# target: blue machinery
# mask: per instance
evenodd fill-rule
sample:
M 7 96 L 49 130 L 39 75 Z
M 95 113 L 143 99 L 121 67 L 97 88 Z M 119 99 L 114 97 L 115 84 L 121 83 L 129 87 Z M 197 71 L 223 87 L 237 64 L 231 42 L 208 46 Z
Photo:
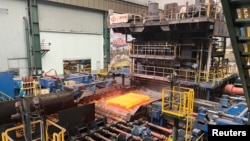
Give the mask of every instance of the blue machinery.
M 195 101 L 194 103 L 195 107 L 198 107 L 198 111 L 197 116 L 194 112 L 193 117 L 194 115 L 194 121 L 192 127 L 192 135 L 191 135 L 193 139 L 198 137 L 203 133 L 207 134 L 208 130 L 208 125 L 243 125 L 247 124 L 248 118 L 249 115 L 247 105 L 244 96 L 234 97 L 229 96 L 227 95 L 223 95 L 220 101 L 220 103 L 203 100 L 197 99 L 193 100 Z M 162 112 L 162 107 L 161 102 L 157 101 L 152 103 L 148 106 L 149 112 L 149 116 L 151 119 L 151 123 L 158 125 L 163 126 L 167 123 L 173 125 L 173 123 L 168 121 L 169 117 L 165 123 L 166 118 L 164 114 Z M 180 140 L 180 137 L 185 137 L 185 131 L 181 129 L 186 127 L 185 126 L 182 122 L 186 122 L 180 120 L 178 133 L 178 137 Z
M 107 79 L 103 81 L 97 81 L 96 79 L 96 75 L 92 74 L 88 74 L 82 73 L 84 74 L 70 74 L 68 78 L 66 79 L 61 78 L 57 77 L 43 77 L 39 79 L 40 85 L 44 88 L 49 88 L 50 90 L 50 92 L 58 92 L 64 90 L 72 90 L 75 92 L 75 96 L 77 97 L 80 95 L 80 91 L 83 90 L 88 90 L 94 92 L 96 89 L 96 85 L 102 85 L 102 87 L 108 87 L 112 85 L 113 81 L 112 79 Z
M 213 106 L 206 107 L 207 105 L 198 109 L 198 114 L 197 119 L 194 123 L 193 127 L 200 130 L 204 132 L 208 132 L 208 125 L 243 125 L 247 123 L 249 114 L 248 111 L 247 105 L 244 97 L 231 97 L 224 95 L 222 98 L 217 110 L 216 109 L 212 110 L 211 108 L 208 108 Z

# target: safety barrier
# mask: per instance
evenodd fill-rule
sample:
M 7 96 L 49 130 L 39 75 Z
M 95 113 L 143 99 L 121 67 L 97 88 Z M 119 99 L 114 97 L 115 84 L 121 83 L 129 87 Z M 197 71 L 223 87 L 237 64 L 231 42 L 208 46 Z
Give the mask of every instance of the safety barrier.
M 163 21 L 165 20 L 169 21 L 180 20 L 204 17 L 219 21 L 225 21 L 224 15 L 223 15 L 222 11 L 222 7 L 216 4 L 206 3 L 199 3 L 201 4 L 194 5 L 190 5 L 181 7 L 179 11 L 179 7 L 176 11 L 176 9 L 171 9 L 167 12 L 163 11 L 159 11 L 159 21 Z M 144 16 L 133 16 L 133 20 L 131 20 L 131 23 L 134 24 L 145 22 L 145 17 L 150 13 L 146 14 L 144 12 Z M 168 14 L 165 14 L 166 13 Z
M 134 64 L 132 73 L 137 74 L 149 75 L 162 77 L 163 78 L 170 78 L 168 77 L 175 73 L 176 73 L 176 79 L 184 81 L 190 81 L 195 83 L 198 84 L 201 82 L 204 82 L 209 83 L 214 86 L 215 85 L 221 82 L 230 75 L 237 74 L 237 68 L 236 64 L 232 65 L 227 65 L 223 67 L 220 67 L 216 69 L 212 69 L 209 71 L 202 70 L 186 69 L 178 69 L 163 67 L 159 67 L 147 65 L 138 64 Z
M 64 141 L 64 134 L 66 131 L 66 129 L 49 120 L 46 120 L 45 135 L 44 137 L 42 133 L 41 135 L 41 136 L 36 139 L 32 139 L 35 140 L 45 138 L 46 141 L 50 141 L 48 140 L 55 141 Z M 21 125 L 14 127 L 4 130 L 6 131 L 2 133 L 2 141 L 14 141 L 14 140 L 9 134 L 12 132 L 16 132 L 18 130 L 24 130 L 24 125 Z M 59 132 L 58 133 L 54 133 L 51 135 L 49 135 L 49 131 L 48 131 L 49 129 L 48 128 L 49 126 L 53 126 L 59 129 Z M 44 132 L 42 131 L 43 129 L 42 130 L 43 125 L 43 121 L 42 120 L 39 120 L 31 122 L 31 126 L 36 124 L 40 124 L 40 133 Z M 51 138 L 52 136 L 52 140 Z
M 224 16 L 222 14 L 222 7 L 214 4 L 206 3 L 201 3 L 197 5 L 188 5 L 188 7 L 184 6 L 176 13 L 173 12 L 173 10 L 168 13 L 170 14 L 165 15 L 165 18 L 168 20 L 179 20 L 191 18 L 201 17 L 205 17 L 210 18 L 215 20 L 224 21 Z
M 9 101 L 9 100 L 13 100 L 14 99 L 1 91 L 0 92 L 0 102 Z
M 163 88 L 162 91 L 162 112 L 165 114 L 173 116 L 179 118 L 185 118 L 186 120 L 185 141 L 191 141 L 192 128 L 193 124 L 193 120 L 192 116 L 194 103 L 194 90 L 190 88 L 181 87 L 177 86 L 175 86 L 171 89 L 167 88 Z
M 172 90 L 169 90 L 169 88 L 164 88 L 162 91 L 162 112 L 166 114 L 172 115 L 178 117 L 186 117 L 186 115 L 193 112 L 194 94 L 194 90 L 190 88 L 181 87 L 177 86 L 174 86 Z

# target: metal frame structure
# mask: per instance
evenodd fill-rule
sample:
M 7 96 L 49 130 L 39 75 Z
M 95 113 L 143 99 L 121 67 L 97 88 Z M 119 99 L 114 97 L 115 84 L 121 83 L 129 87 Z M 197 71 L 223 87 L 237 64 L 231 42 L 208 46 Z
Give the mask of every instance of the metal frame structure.
M 28 29 L 29 29 L 29 34 L 30 34 L 32 39 L 31 50 L 33 65 L 31 68 L 32 74 L 35 75 L 40 75 L 42 72 L 42 58 L 40 40 L 40 33 L 39 24 L 38 7 L 38 0 L 27 0 L 28 6 L 28 11 L 29 19 L 28 17 L 29 22 L 30 28 L 29 28 L 26 27 L 26 36 L 29 36 L 27 32 Z M 27 42 L 29 37 L 26 37 L 27 39 L 26 43 Z M 30 62 L 28 62 L 29 64 L 30 66 Z M 26 45 L 29 46 L 29 44 Z M 28 56 L 29 58 L 29 53 Z
M 248 107 L 249 110 L 250 108 L 250 79 L 249 75 L 250 75 L 249 71 L 250 67 L 249 63 L 250 53 L 250 48 L 248 48 L 250 42 L 250 38 L 249 34 L 244 33 L 241 35 L 237 34 L 239 33 L 241 29 L 247 28 L 250 24 L 250 19 L 248 14 L 248 18 L 245 18 L 244 13 L 242 12 L 244 8 L 247 8 L 248 13 L 250 13 L 250 8 L 249 10 L 250 5 L 250 1 L 242 0 L 221 0 L 222 4 L 224 13 L 226 20 L 231 41 L 233 50 L 237 64 L 238 68 L 239 75 L 241 80 Z M 250 124 L 250 117 L 249 115 L 248 124 Z

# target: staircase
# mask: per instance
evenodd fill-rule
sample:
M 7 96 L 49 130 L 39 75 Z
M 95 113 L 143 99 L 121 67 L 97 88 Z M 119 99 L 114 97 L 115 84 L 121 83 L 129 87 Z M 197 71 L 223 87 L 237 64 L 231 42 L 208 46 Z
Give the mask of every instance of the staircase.
M 231 41 L 233 50 L 238 68 L 238 72 L 241 80 L 245 95 L 247 104 L 248 105 L 248 109 L 250 109 L 250 76 L 249 71 L 250 73 L 250 27 L 250 0 L 221 0 L 222 5 L 227 25 L 229 34 Z M 249 114 L 248 124 L 250 124 L 250 116 Z
M 3 102 L 13 100 L 13 98 L 4 93 L 5 92 L 0 91 L 0 102 Z

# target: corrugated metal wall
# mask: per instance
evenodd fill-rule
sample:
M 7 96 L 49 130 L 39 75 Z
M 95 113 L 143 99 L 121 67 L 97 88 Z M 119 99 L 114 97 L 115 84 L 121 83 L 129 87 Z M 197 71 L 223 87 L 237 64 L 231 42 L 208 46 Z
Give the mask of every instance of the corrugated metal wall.
M 135 1 L 128 1 L 130 2 L 119 0 L 47 0 L 49 1 L 57 3 L 68 4 L 66 5 L 71 5 L 88 8 L 95 9 L 103 11 L 107 11 L 111 9 L 115 12 L 118 13 L 131 13 L 142 14 L 146 12 L 148 7 L 143 4 L 142 6 L 140 2 L 139 4 L 133 3 Z M 146 0 L 144 0 L 145 3 Z
M 103 59 L 103 13 L 95 11 L 90 11 L 86 9 L 55 4 L 43 2 L 39 4 L 39 15 L 41 36 L 41 41 L 43 40 L 47 43 L 51 43 L 50 50 L 47 54 L 44 55 L 42 59 L 43 69 L 45 71 L 52 69 L 56 69 L 58 74 L 63 74 L 63 59 L 78 59 L 91 58 L 91 62 L 92 70 L 96 70 L 96 65 L 99 61 L 102 69 Z
M 26 16 L 26 5 L 24 1 L 20 0 L 0 0 L 0 71 L 4 71 L 10 69 L 19 69 L 20 75 L 24 76 L 28 74 L 27 58 L 26 46 L 25 33 L 25 27 L 23 17 Z
M 50 3 L 40 3 L 39 6 L 39 13 L 40 31 L 54 31 L 58 32 L 77 33 L 88 33 L 99 34 L 103 34 L 103 13 L 92 11 L 86 10 L 88 9 L 78 8 L 73 8 L 69 6 L 63 5 L 58 6 L 58 5 Z
M 57 0 L 50 0 L 56 3 L 45 1 L 39 1 L 39 22 L 41 34 L 41 42 L 43 39 L 45 43 L 51 43 L 51 50 L 42 57 L 43 70 L 46 71 L 52 68 L 57 70 L 59 74 L 62 74 L 63 60 L 69 58 L 79 59 L 86 58 L 91 58 L 92 66 L 93 71 L 98 67 L 103 68 L 103 14 L 104 13 L 84 8 L 85 7 L 101 10 L 113 9 L 115 11 L 120 11 L 121 13 L 129 11 L 135 13 L 140 13 L 146 10 L 146 6 L 134 5 L 131 3 L 126 3 L 121 1 L 109 0 L 111 1 L 93 0 L 81 1 L 75 0 L 70 2 Z M 21 76 L 28 76 L 27 56 L 25 34 L 25 27 L 23 17 L 28 15 L 27 14 L 26 0 L 0 0 L 0 44 L 0 71 L 17 68 L 20 72 Z M 61 3 L 67 3 L 70 5 L 59 4 Z

